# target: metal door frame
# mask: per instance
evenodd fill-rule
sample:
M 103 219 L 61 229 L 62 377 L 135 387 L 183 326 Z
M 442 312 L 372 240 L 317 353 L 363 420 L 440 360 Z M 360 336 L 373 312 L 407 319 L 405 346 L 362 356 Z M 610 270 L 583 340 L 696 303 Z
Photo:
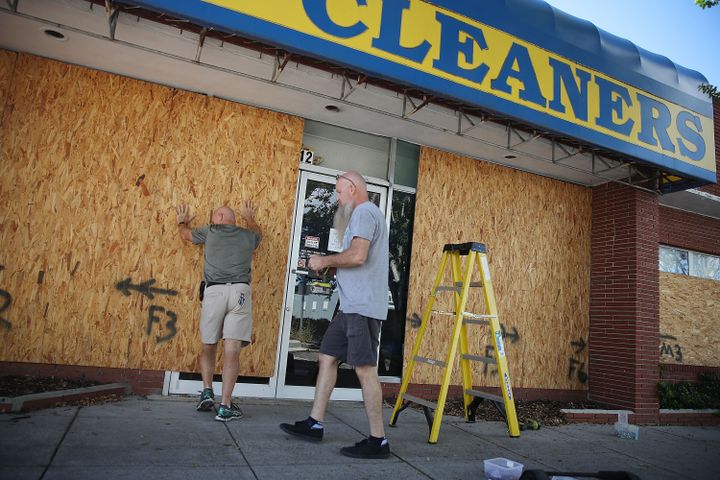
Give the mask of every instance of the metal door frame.
M 286 363 L 284 359 L 287 358 L 295 288 L 295 279 L 294 266 L 298 264 L 299 244 L 302 222 L 302 208 L 306 192 L 307 180 L 313 180 L 335 184 L 336 175 L 343 172 L 321 167 L 314 166 L 303 168 L 299 171 L 295 207 L 293 214 L 293 227 L 285 279 L 285 290 L 279 334 L 276 361 L 275 376 L 271 378 L 270 383 L 275 386 L 275 398 L 310 399 L 314 398 L 315 387 L 303 386 L 285 385 Z M 368 191 L 380 194 L 380 208 L 387 218 L 388 182 L 383 180 L 368 178 L 366 176 Z M 362 400 L 362 392 L 360 388 L 335 388 L 330 400 L 349 400 L 358 401 Z

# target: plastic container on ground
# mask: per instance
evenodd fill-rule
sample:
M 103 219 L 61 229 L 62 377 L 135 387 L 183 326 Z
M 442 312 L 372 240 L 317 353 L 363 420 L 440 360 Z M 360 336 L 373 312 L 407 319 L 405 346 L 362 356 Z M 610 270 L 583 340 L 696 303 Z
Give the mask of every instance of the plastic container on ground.
M 628 439 L 639 440 L 639 427 L 635 425 L 629 424 L 625 424 L 618 422 L 615 425 L 615 431 L 617 436 L 621 438 Z
M 618 415 L 618 422 L 614 424 L 616 435 L 621 438 L 637 440 L 639 439 L 639 427 L 635 425 L 628 424 L 628 412 L 620 412 Z
M 523 465 L 517 462 L 503 458 L 494 458 L 490 459 L 484 460 L 484 467 L 485 475 L 487 480 L 518 480 L 522 473 L 523 469 Z

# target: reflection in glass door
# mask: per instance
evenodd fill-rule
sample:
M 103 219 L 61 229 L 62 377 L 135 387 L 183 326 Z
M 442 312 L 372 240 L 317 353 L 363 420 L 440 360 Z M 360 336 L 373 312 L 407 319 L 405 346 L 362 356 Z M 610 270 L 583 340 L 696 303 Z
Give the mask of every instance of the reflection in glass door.
M 333 219 L 337 205 L 335 190 L 335 180 L 334 176 L 301 171 L 290 264 L 289 281 L 286 291 L 278 374 L 278 397 L 312 398 L 315 384 L 320 343 L 326 330 L 338 307 L 338 299 L 336 279 L 333 273 L 312 271 L 306 266 L 310 255 L 326 255 L 339 251 L 341 244 L 333 228 Z M 360 393 L 357 378 L 352 367 L 340 364 L 334 398 L 360 399 Z M 385 212 L 386 188 L 368 184 L 370 200 Z

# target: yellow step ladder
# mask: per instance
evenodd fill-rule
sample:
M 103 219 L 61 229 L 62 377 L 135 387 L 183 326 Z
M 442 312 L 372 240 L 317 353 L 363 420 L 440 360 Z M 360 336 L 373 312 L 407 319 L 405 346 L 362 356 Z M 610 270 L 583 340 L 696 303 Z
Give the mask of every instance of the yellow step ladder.
M 421 323 L 390 421 L 390 426 L 395 426 L 400 412 L 413 403 L 422 406 L 430 428 L 429 443 L 437 443 L 449 386 L 456 357 L 459 347 L 465 418 L 469 422 L 474 421 L 475 411 L 480 402 L 486 399 L 494 403 L 507 422 L 510 437 L 520 437 L 520 431 L 516 413 L 508 367 L 490 274 L 485 244 L 475 242 L 459 244 L 445 244 L 439 267 Z M 422 357 L 418 353 L 431 315 L 453 316 L 455 320 L 448 352 L 445 361 Z M 406 393 L 416 361 L 444 369 L 437 404 Z M 497 365 L 502 397 L 473 389 L 471 377 L 471 360 Z M 484 325 L 490 327 L 495 357 L 471 355 L 468 350 L 467 325 Z M 471 288 L 483 288 L 486 314 L 473 314 L 465 310 Z M 455 311 L 438 311 L 433 308 L 438 292 L 454 291 Z M 440 285 L 444 278 L 448 260 L 451 268 L 452 285 Z M 476 264 L 481 276 L 481 282 L 473 282 L 472 278 Z M 461 256 L 467 257 L 463 272 Z M 499 409 L 504 404 L 504 410 Z M 434 409 L 434 415 L 429 414 Z

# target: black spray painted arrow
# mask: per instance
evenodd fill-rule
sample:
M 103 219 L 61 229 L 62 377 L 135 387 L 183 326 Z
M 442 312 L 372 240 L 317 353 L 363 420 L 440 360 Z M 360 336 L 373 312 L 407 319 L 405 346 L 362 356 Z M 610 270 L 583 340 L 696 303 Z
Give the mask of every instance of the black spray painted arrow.
M 574 342 L 576 341 L 571 342 L 571 345 L 578 347 L 575 353 L 579 353 L 583 351 L 585 349 L 586 345 L 584 338 L 580 337 L 579 342 Z
M 116 284 L 116 289 L 121 291 L 126 296 L 130 296 L 131 294 L 130 290 L 135 290 L 151 299 L 155 297 L 154 293 L 174 296 L 177 295 L 177 291 L 173 290 L 154 288 L 152 286 L 156 280 L 152 278 L 142 283 L 133 286 L 130 276 L 122 281 Z
M 520 337 L 519 333 L 516 327 L 513 326 L 512 331 L 512 333 L 507 333 L 506 331 L 505 337 L 510 339 L 511 343 L 515 343 L 519 341 Z
M 511 343 L 515 343 L 519 341 L 520 337 L 519 333 L 516 327 L 513 327 L 513 332 L 509 334 L 504 324 L 501 324 L 501 329 L 502 337 L 505 338 L 509 338 Z

